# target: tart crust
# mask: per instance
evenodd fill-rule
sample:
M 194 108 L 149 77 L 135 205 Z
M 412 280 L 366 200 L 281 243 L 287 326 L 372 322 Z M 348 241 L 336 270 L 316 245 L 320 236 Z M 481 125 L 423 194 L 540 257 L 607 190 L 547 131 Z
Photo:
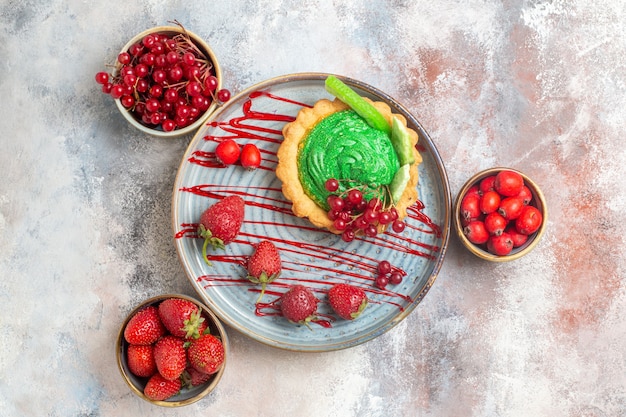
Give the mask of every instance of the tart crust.
M 343 233 L 334 227 L 333 221 L 329 219 L 326 211 L 320 207 L 306 194 L 300 181 L 297 163 L 298 152 L 303 145 L 310 130 L 323 119 L 333 113 L 349 109 L 346 104 L 337 99 L 332 100 L 321 99 L 311 108 L 306 107 L 301 109 L 294 121 L 285 125 L 282 131 L 284 139 L 278 150 L 278 164 L 275 173 L 282 183 L 282 191 L 286 198 L 292 202 L 292 210 L 295 215 L 302 218 L 307 218 L 315 226 L 326 229 L 333 233 L 338 234 Z M 401 197 L 395 206 L 400 219 L 404 219 L 407 215 L 407 208 L 417 201 L 418 165 L 423 161 L 415 146 L 418 141 L 419 135 L 412 129 L 408 128 L 411 139 L 415 161 L 410 168 L 410 179 Z M 396 116 L 406 127 L 406 118 L 399 114 L 392 113 L 390 108 L 385 102 L 373 102 L 366 98 L 364 98 L 372 103 L 391 125 L 393 115 Z M 379 232 L 383 232 L 387 226 L 379 224 Z

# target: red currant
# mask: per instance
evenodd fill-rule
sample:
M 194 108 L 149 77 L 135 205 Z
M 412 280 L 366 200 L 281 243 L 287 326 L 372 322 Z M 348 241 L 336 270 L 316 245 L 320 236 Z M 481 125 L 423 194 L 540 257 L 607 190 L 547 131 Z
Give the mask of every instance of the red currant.
M 109 74 L 105 72 L 97 72 L 95 78 L 97 83 L 103 85 L 109 82 Z
M 229 90 L 227 89 L 222 89 L 218 91 L 218 100 L 223 103 L 224 103 L 230 100 L 231 94 Z
M 394 232 L 399 233 L 403 232 L 406 226 L 406 225 L 403 221 L 397 220 L 395 220 L 392 224 L 392 229 Z
M 325 189 L 330 192 L 334 192 L 338 190 L 339 186 L 339 182 L 335 179 L 333 178 L 329 178 L 325 183 Z

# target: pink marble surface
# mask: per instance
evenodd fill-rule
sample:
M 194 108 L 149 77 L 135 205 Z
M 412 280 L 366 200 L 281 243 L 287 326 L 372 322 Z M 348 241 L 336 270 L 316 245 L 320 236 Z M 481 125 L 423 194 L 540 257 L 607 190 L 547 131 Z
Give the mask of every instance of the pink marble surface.
M 622 142 L 626 103 L 626 4 L 622 1 L 404 1 L 400 0 L 350 1 L 228 1 L 170 2 L 161 0 L 89 2 L 51 0 L 0 4 L 1 95 L 0 140 L 0 307 L 0 416 L 172 416 L 195 415 L 244 416 L 501 416 L 602 417 L 626 415 L 626 296 L 624 290 L 626 235 L 625 147 Z M 276 75 L 312 71 L 335 73 L 359 79 L 390 94 L 413 112 L 429 132 L 444 159 L 453 195 L 474 172 L 493 166 L 510 166 L 524 171 L 540 185 L 547 199 L 550 218 L 544 239 L 531 254 L 514 262 L 495 265 L 475 258 L 453 237 L 440 275 L 424 301 L 397 327 L 369 343 L 341 351 L 316 354 L 287 352 L 264 346 L 232 331 L 229 367 L 216 391 L 198 403 L 174 411 L 151 406 L 129 392 L 116 368 L 113 344 L 123 317 L 135 304 L 152 295 L 173 292 L 194 294 L 176 257 L 170 226 L 170 200 L 175 173 L 190 138 L 171 140 L 149 138 L 125 124 L 112 102 L 97 92 L 93 77 L 135 33 L 175 18 L 206 39 L 218 54 L 227 84 L 233 93 Z

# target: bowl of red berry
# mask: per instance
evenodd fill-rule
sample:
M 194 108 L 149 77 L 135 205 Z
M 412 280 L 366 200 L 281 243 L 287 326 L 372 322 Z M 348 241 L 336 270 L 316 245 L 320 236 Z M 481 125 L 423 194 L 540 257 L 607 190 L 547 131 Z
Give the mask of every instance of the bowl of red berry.
M 217 318 L 205 305 L 190 297 L 178 294 L 167 294 L 148 299 L 133 309 L 123 322 L 116 341 L 116 356 L 119 369 L 123 378 L 132 391 L 141 398 L 153 404 L 166 407 L 178 407 L 194 403 L 213 391 L 222 377 L 225 367 L 228 348 L 228 340 L 225 330 Z
M 179 25 L 155 27 L 140 33 L 131 39 L 122 49 L 118 56 L 111 72 L 101 71 L 94 77 L 104 93 L 112 97 L 121 113 L 130 124 L 145 133 L 161 137 L 173 137 L 185 135 L 196 131 L 216 109 L 220 105 L 230 99 L 230 91 L 222 87 L 222 74 L 215 55 L 209 46 L 202 38 Z
M 547 218 L 547 209 L 544 195 L 536 183 L 523 173 L 512 168 L 496 167 L 477 173 L 466 182 L 460 191 L 455 202 L 454 213 L 454 226 L 459 237 L 464 246 L 477 256 L 483 259 L 496 262 L 503 262 L 517 259 L 529 253 L 537 245 L 545 230 Z

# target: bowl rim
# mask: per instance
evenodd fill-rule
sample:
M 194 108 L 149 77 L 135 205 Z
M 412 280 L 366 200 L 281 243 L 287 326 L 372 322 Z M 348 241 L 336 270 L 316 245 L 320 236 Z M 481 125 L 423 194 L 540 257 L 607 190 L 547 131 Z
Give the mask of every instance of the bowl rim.
M 134 44 L 138 42 L 146 36 L 153 33 L 168 33 L 187 34 L 194 43 L 203 51 L 213 64 L 215 73 L 218 83 L 215 91 L 219 91 L 222 87 L 222 71 L 216 56 L 212 49 L 207 42 L 198 35 L 180 26 L 156 26 L 145 30 L 132 37 L 122 48 L 119 53 L 126 52 Z M 120 99 L 115 99 L 115 104 L 125 119 L 133 126 L 139 130 L 150 135 L 158 137 L 170 138 L 182 136 L 198 130 L 217 109 L 221 104 L 214 100 L 206 111 L 193 123 L 181 129 L 176 129 L 170 132 L 166 132 L 161 130 L 151 128 L 142 124 L 131 115 L 127 108 L 123 106 Z M 116 57 L 115 73 L 117 73 L 121 67 Z
M 116 362 L 120 373 L 122 377 L 133 393 L 149 403 L 164 407 L 176 407 L 188 405 L 198 401 L 213 391 L 223 376 L 227 363 L 229 352 L 229 341 L 225 328 L 215 314 L 202 302 L 192 297 L 183 294 L 173 293 L 154 296 L 143 301 L 133 308 L 126 316 L 119 329 L 115 345 Z M 145 396 L 142 389 L 138 388 L 129 377 L 124 366 L 124 354 L 126 350 L 127 343 L 124 338 L 124 330 L 132 316 L 145 307 L 161 302 L 169 298 L 178 298 L 190 301 L 202 308 L 203 312 L 209 316 L 209 318 L 217 329 L 225 351 L 224 362 L 221 367 L 206 384 L 206 387 L 193 397 L 181 400 L 152 400 Z
M 476 256 L 482 259 L 494 262 L 506 262 L 518 259 L 532 251 L 538 244 L 545 231 L 548 217 L 546 198 L 537 184 L 529 177 L 518 169 L 501 166 L 499 166 L 483 170 L 475 174 L 466 181 L 458 193 L 454 205 L 452 212 L 454 217 L 453 221 L 455 230 L 457 235 L 465 247 Z M 542 223 L 538 230 L 529 236 L 528 241 L 523 245 L 513 250 L 510 254 L 502 256 L 496 255 L 489 252 L 470 242 L 464 234 L 460 218 L 460 207 L 463 197 L 471 187 L 484 178 L 504 170 L 507 170 L 515 172 L 521 175 L 525 183 L 531 191 L 533 195 L 534 206 L 540 210 L 542 215 Z

